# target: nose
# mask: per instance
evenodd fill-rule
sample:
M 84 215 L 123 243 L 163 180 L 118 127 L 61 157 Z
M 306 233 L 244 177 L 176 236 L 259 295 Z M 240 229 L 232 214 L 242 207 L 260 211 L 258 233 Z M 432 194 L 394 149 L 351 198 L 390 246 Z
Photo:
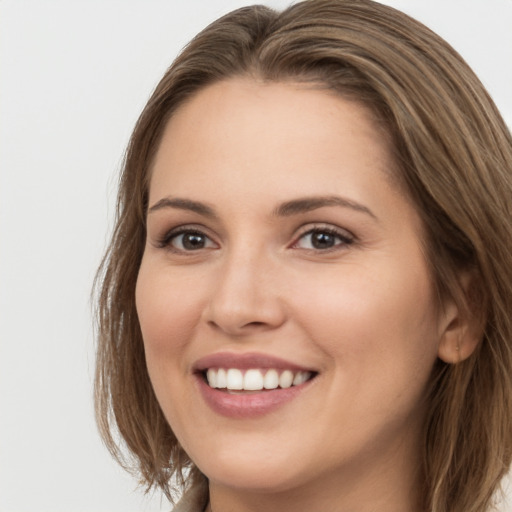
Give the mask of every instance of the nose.
M 216 287 L 211 292 L 210 300 L 205 310 L 205 319 L 210 326 L 230 336 L 239 337 L 278 328 L 286 321 L 286 310 L 283 295 L 283 288 L 280 283 L 278 269 L 276 263 L 272 262 L 272 258 L 264 255 L 259 251 L 244 250 L 234 253 L 224 260 L 214 281 Z

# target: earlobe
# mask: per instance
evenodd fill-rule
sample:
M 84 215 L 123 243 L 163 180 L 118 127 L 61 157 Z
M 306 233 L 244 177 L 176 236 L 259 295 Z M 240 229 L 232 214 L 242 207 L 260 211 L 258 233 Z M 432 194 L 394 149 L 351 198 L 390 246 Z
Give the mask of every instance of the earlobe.
M 445 362 L 451 364 L 455 364 L 463 361 L 472 355 L 477 348 L 482 337 L 485 317 L 483 304 L 479 301 L 474 300 L 470 290 L 471 284 L 469 279 L 464 279 L 463 284 L 464 299 L 462 305 L 457 305 L 457 301 L 450 299 L 449 304 L 445 304 L 442 315 L 441 330 L 438 348 L 438 357 Z
M 438 348 L 438 357 L 445 362 L 451 364 L 455 364 L 461 362 L 471 356 L 476 349 L 480 341 L 480 337 L 471 333 L 471 329 L 459 327 L 450 328 L 442 335 Z

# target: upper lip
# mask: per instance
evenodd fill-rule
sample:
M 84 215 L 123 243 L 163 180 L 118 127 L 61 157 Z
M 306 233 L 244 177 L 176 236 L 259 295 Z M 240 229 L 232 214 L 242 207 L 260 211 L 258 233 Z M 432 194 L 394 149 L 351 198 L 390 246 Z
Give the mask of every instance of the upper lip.
M 272 355 L 254 352 L 244 353 L 222 352 L 208 355 L 197 360 L 193 365 L 193 371 L 198 372 L 202 372 L 210 368 L 222 368 L 253 369 L 257 368 L 262 369 L 273 369 L 299 371 L 308 371 L 312 372 L 315 370 Z

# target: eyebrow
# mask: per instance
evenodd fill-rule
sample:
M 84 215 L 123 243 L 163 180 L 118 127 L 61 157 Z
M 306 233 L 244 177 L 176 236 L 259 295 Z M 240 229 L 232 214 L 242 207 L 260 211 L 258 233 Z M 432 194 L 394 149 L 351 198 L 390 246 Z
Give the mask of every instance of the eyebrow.
M 301 198 L 285 202 L 276 208 L 273 213 L 276 216 L 280 216 L 285 217 L 309 212 L 310 211 L 324 207 L 337 206 L 353 209 L 353 210 L 367 214 L 376 220 L 378 220 L 376 216 L 369 208 L 354 201 L 338 196 L 321 196 L 317 197 L 309 197 Z
M 171 208 L 191 211 L 203 216 L 210 218 L 216 218 L 217 216 L 213 208 L 204 203 L 182 198 L 163 198 L 158 201 L 148 209 L 148 214 L 166 208 Z
M 287 217 L 312 211 L 323 207 L 338 206 L 350 209 L 367 214 L 376 220 L 378 220 L 374 213 L 367 207 L 356 202 L 339 196 L 315 196 L 295 199 L 283 203 L 273 210 L 273 216 L 282 217 Z M 201 202 L 191 200 L 182 198 L 171 198 L 167 197 L 161 199 L 148 209 L 148 214 L 166 208 L 170 208 L 191 211 L 203 216 L 214 219 L 218 217 L 213 207 Z

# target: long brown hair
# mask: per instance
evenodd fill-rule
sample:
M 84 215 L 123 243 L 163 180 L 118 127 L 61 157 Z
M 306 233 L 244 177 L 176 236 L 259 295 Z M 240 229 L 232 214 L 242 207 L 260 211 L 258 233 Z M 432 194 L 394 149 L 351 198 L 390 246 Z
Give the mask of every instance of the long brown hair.
M 142 112 L 131 137 L 120 182 L 114 233 L 97 276 L 98 298 L 98 343 L 95 388 L 97 422 L 108 448 L 123 466 L 137 474 L 146 487 L 158 486 L 170 497 L 172 475 L 186 484 L 202 477 L 179 445 L 158 404 L 148 376 L 134 296 L 136 282 L 145 242 L 145 224 L 150 166 L 166 122 L 187 99 L 210 84 L 239 75 L 266 81 L 302 81 L 315 83 L 369 106 L 393 139 L 400 181 L 413 199 L 425 224 L 425 251 L 440 298 L 453 296 L 468 313 L 482 317 L 482 336 L 478 349 L 466 360 L 455 365 L 438 361 L 433 370 L 424 440 L 424 492 L 426 509 L 436 512 L 486 512 L 512 457 L 512 137 L 483 86 L 458 54 L 447 43 L 424 26 L 395 9 L 367 0 L 310 0 L 296 4 L 280 13 L 260 5 L 239 9 L 214 22 L 193 39 L 167 71 Z M 461 288 L 459 276 L 462 269 L 472 272 L 473 286 Z M 184 481 L 183 468 L 190 468 Z

